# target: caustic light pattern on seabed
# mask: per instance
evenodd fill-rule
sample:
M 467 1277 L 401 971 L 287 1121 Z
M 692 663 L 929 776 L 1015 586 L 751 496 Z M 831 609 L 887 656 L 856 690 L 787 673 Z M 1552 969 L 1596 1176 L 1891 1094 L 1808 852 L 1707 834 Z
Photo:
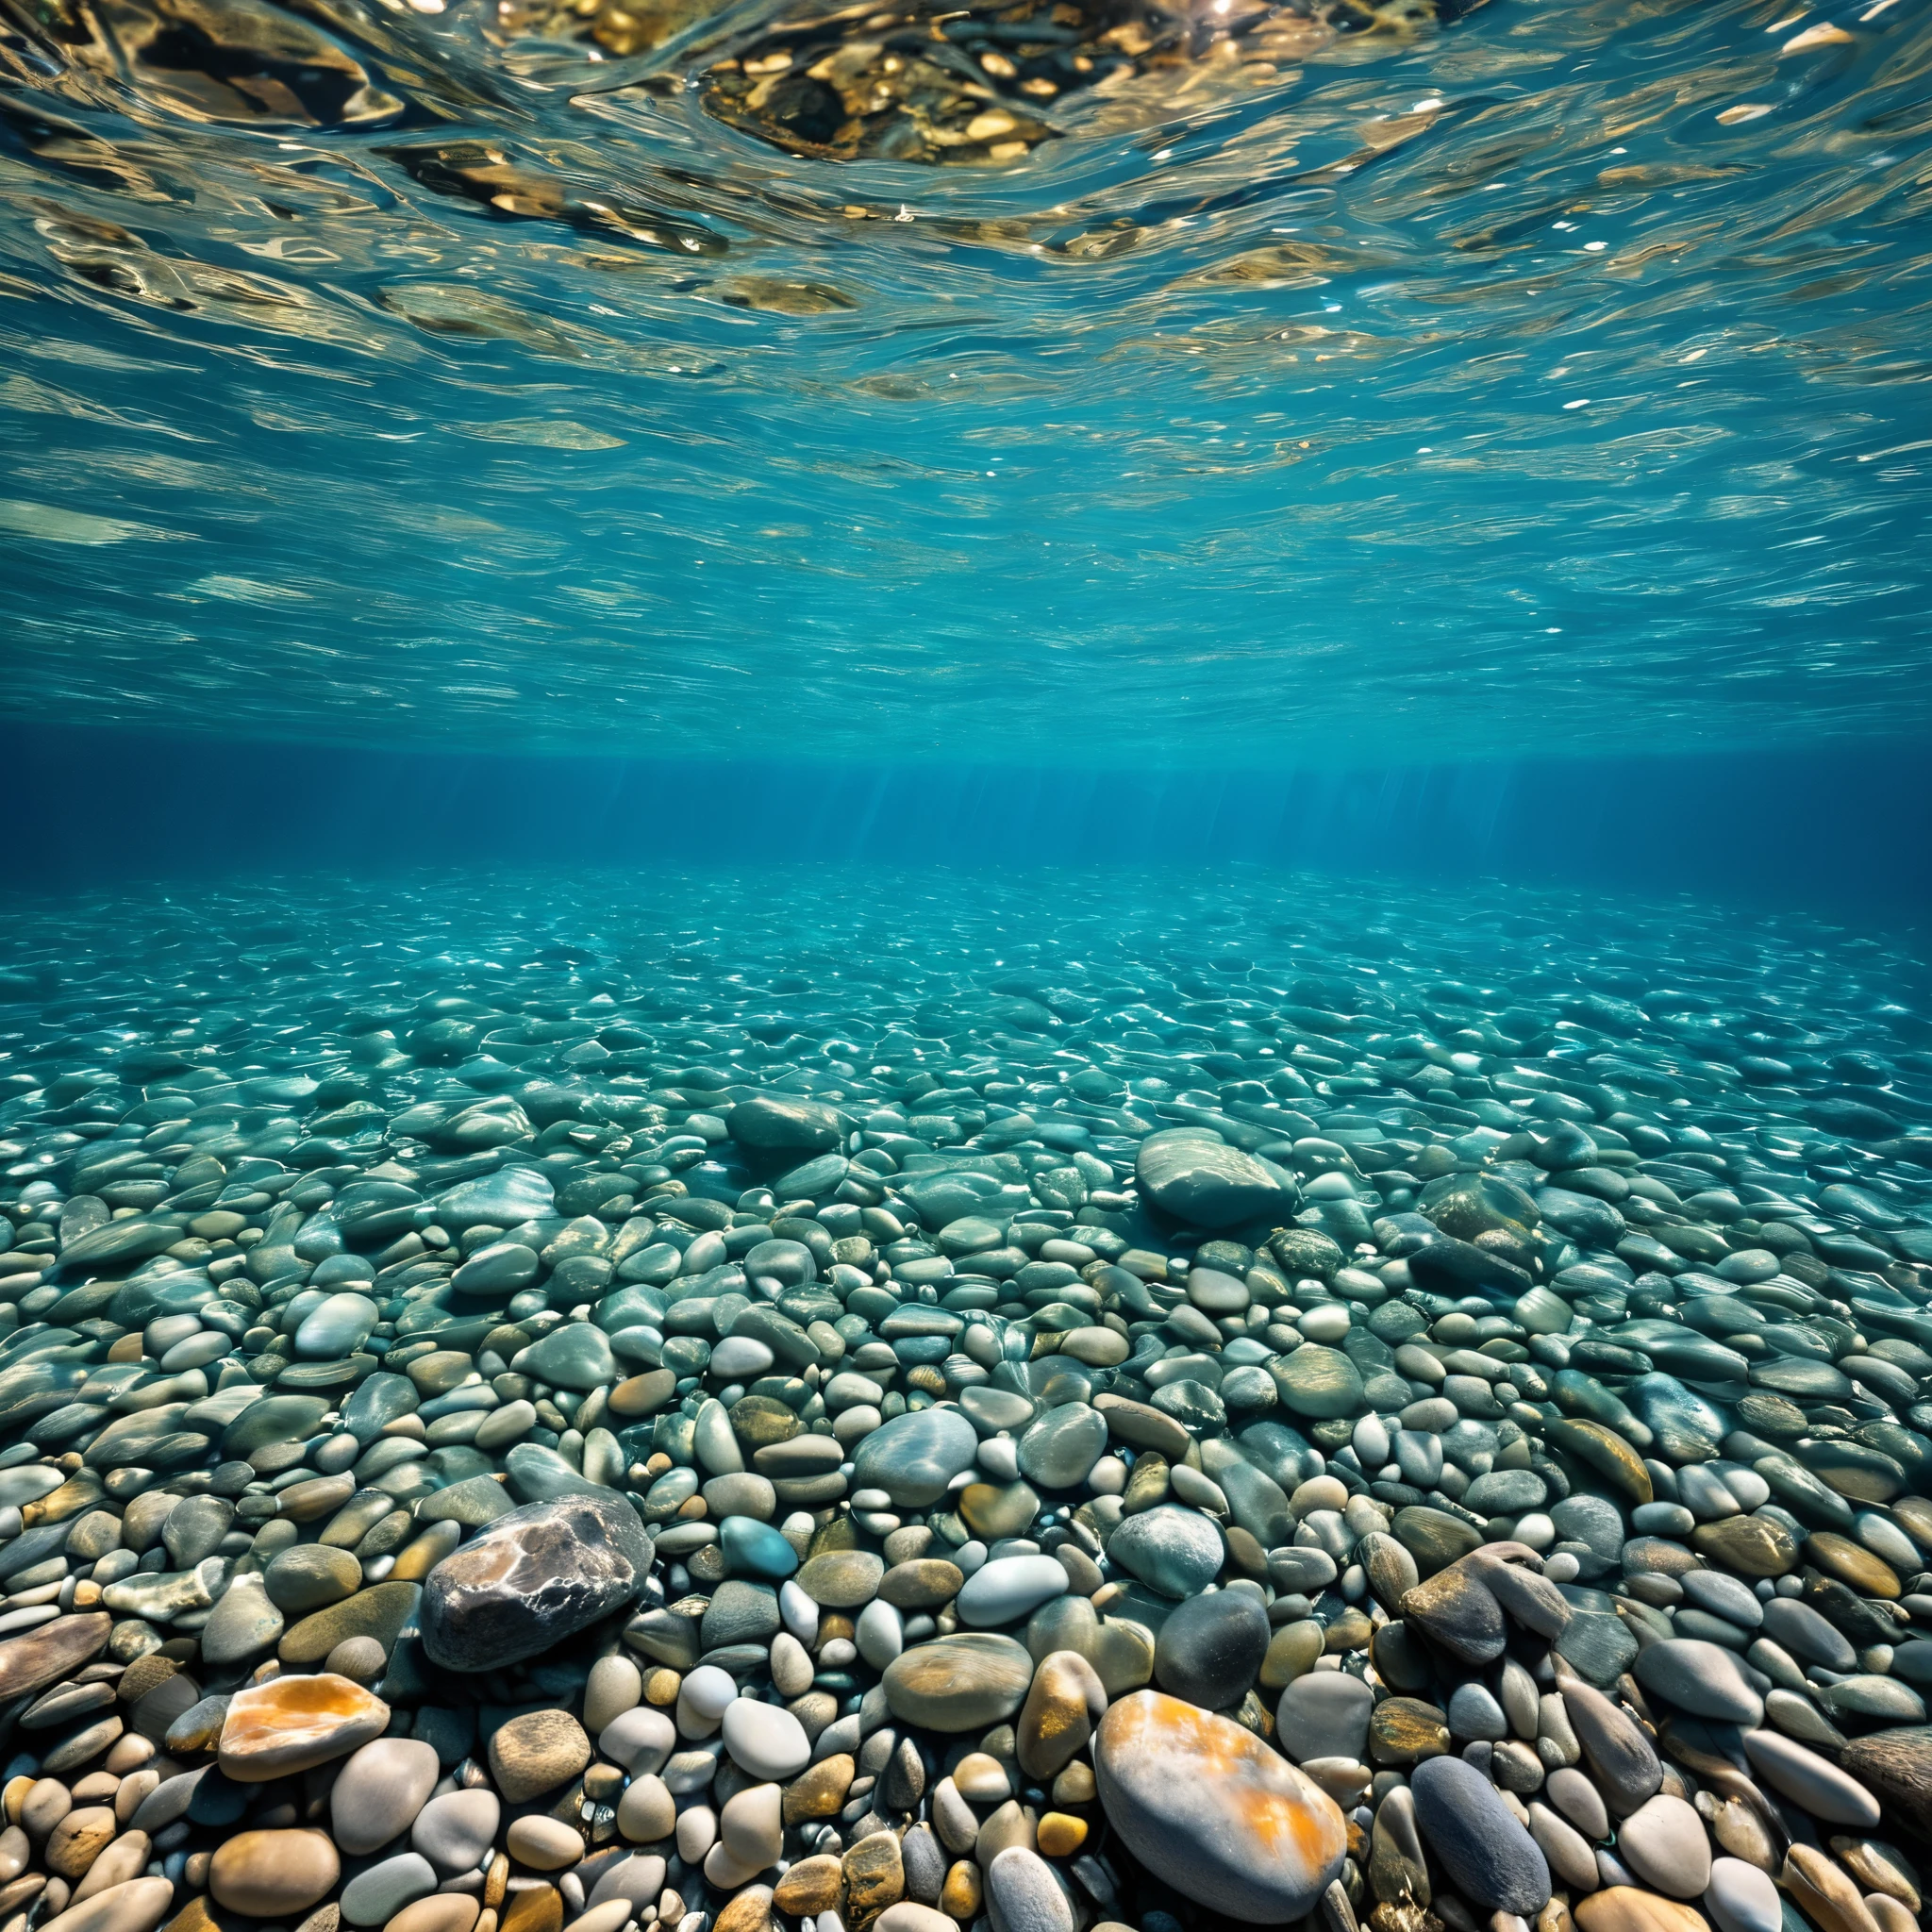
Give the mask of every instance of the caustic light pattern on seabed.
M 358 1926 L 395 1932 L 953 1932 L 1302 1923 L 1331 1932 L 1908 1932 L 1922 1897 L 1908 1848 L 1932 1817 L 1932 1026 L 1906 956 L 1796 922 L 1741 936 L 1690 907 L 1624 907 L 1496 889 L 1482 903 L 1310 881 L 1058 878 L 1003 890 L 819 874 L 635 889 L 621 879 L 501 881 L 487 891 L 304 883 L 18 915 L 5 983 L 0 1383 L 5 1923 L 16 1932 Z

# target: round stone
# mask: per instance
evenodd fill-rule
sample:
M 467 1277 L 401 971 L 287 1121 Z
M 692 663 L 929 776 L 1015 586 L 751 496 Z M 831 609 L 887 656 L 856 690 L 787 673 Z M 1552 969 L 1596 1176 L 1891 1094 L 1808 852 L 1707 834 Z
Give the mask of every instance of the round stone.
M 822 1608 L 850 1610 L 862 1607 L 877 1595 L 885 1572 L 884 1559 L 873 1552 L 855 1549 L 824 1552 L 808 1559 L 795 1575 L 796 1587 Z
M 309 1828 L 242 1831 L 225 1839 L 216 1847 L 208 1871 L 208 1888 L 217 1904 L 247 1916 L 265 1919 L 291 1918 L 305 1912 L 333 1888 L 341 1872 L 338 1852 L 325 1832 Z
M 787 1709 L 741 1696 L 729 1705 L 722 1717 L 725 1747 L 741 1769 L 759 1780 L 786 1780 L 800 1773 L 811 1759 L 811 1744 L 797 1719 Z
M 472 1789 L 453 1791 L 430 1799 L 417 1815 L 411 1829 L 411 1846 L 446 1877 L 474 1869 L 493 1843 L 501 1813 L 500 1800 L 492 1790 Z
M 1735 1857 L 1718 1857 L 1711 1862 L 1709 1880 L 1702 1903 L 1718 1932 L 1779 1932 L 1783 1922 L 1778 1890 L 1771 1877 L 1757 1867 Z
M 525 1712 L 504 1723 L 491 1738 L 488 1753 L 491 1771 L 501 1794 L 510 1804 L 520 1804 L 554 1790 L 580 1774 L 591 1759 L 590 1742 L 577 1720 L 565 1710 L 548 1709 Z
M 1297 1762 L 1331 1757 L 1360 1761 L 1366 1753 L 1370 1721 L 1375 1705 L 1373 1690 L 1363 1680 L 1345 1672 L 1309 1671 L 1288 1685 L 1277 1706 L 1276 1734 L 1282 1749 Z
M 1687 1801 L 1660 1791 L 1621 1822 L 1617 1835 L 1617 1853 L 1635 1874 L 1662 1894 L 1683 1899 L 1696 1898 L 1707 1888 L 1711 1869 L 1710 1844 L 1701 1818 Z
M 1156 1681 L 1164 1691 L 1205 1708 L 1220 1710 L 1238 1704 L 1254 1684 L 1272 1635 L 1265 1608 L 1257 1598 L 1244 1592 L 1222 1591 L 1189 1599 L 1168 1617 L 1158 1635 L 1155 1662 Z
M 287 1616 L 302 1616 L 347 1598 L 358 1589 L 362 1580 L 360 1564 L 348 1550 L 317 1543 L 295 1545 L 275 1556 L 264 1574 L 264 1586 L 270 1602 Z

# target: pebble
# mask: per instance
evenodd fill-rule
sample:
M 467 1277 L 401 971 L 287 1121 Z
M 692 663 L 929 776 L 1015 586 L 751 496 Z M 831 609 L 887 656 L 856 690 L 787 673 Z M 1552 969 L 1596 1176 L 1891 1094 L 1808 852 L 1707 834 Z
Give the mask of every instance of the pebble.
M 390 1707 L 358 1685 L 330 1673 L 277 1678 L 261 1686 L 241 1689 L 229 1699 L 219 1735 L 219 1764 L 224 1777 L 238 1783 L 258 1783 L 313 1768 L 352 1752 L 382 1733 L 391 1719 Z
M 1700 1816 L 1684 1799 L 1660 1791 L 1619 1823 L 1616 1840 L 1619 1857 L 1650 1888 L 1666 1895 L 1689 1900 L 1704 1892 L 1710 1879 L 1711 1847 Z
M 338 1852 L 326 1833 L 319 1829 L 279 1829 L 243 1830 L 225 1839 L 215 1850 L 208 1872 L 208 1889 L 216 1903 L 250 1917 L 271 1919 L 306 1912 L 334 1888 L 341 1868 Z
M 339 1848 L 354 1857 L 374 1852 L 411 1827 L 438 1782 L 441 1768 L 433 1746 L 408 1739 L 384 1738 L 364 1745 L 344 1762 L 330 1790 L 330 1831 Z
M 1709 1881 L 1703 1898 L 1703 1906 L 1717 1932 L 1780 1932 L 1782 1917 L 1777 1889 L 1771 1877 L 1756 1866 L 1736 1857 L 1719 1857 L 1711 1861 Z
M 1636 1675 L 1642 1688 L 1691 1715 L 1752 1726 L 1763 1718 L 1763 1700 L 1743 1677 L 1737 1657 L 1718 1645 L 1698 1640 L 1668 1639 L 1646 1647 L 1637 1658 Z

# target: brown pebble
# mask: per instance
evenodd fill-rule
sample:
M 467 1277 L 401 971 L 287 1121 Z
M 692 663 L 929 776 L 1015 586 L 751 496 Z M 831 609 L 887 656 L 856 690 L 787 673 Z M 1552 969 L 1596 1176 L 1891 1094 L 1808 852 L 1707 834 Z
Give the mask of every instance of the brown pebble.
M 502 1932 L 562 1932 L 563 1909 L 561 1897 L 555 1885 L 543 1884 L 509 1892 L 501 1918 Z
M 769 1932 L 772 1923 L 773 1893 L 771 1888 L 755 1884 L 740 1891 L 719 1911 L 714 1922 L 713 1932 Z
M 842 1864 L 839 1857 L 818 1856 L 798 1861 L 783 1874 L 774 1891 L 774 1904 L 791 1917 L 840 1909 L 843 1902 Z
M 860 1840 L 843 1854 L 842 1866 L 851 1923 L 861 1924 L 904 1896 L 905 1877 L 899 1840 L 891 1831 L 877 1831 Z

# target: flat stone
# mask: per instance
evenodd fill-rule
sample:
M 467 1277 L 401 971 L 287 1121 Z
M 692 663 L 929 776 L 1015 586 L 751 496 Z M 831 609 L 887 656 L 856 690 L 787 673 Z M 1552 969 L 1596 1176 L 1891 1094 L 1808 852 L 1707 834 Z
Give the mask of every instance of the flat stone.
M 1636 1658 L 1636 1676 L 1642 1688 L 1693 1716 L 1753 1726 L 1762 1720 L 1763 1701 L 1743 1678 L 1735 1656 L 1718 1645 L 1698 1640 L 1668 1639 L 1652 1644 Z
M 500 1517 L 432 1570 L 425 1583 L 421 1611 L 424 1644 L 432 1661 L 446 1669 L 480 1673 L 536 1656 L 631 1601 L 641 1592 L 653 1560 L 653 1549 L 635 1512 L 619 1496 L 571 1496 L 524 1507 Z
M 796 1586 L 822 1607 L 845 1610 L 861 1608 L 877 1595 L 886 1571 L 884 1560 L 873 1552 L 854 1549 L 825 1552 L 808 1558 L 796 1574 Z
M 1010 1639 L 989 1633 L 961 1633 L 924 1643 L 904 1652 L 885 1668 L 883 1684 L 891 1709 L 901 1721 L 949 1733 L 979 1730 L 1012 1718 L 1022 1707 L 1033 1678 L 1034 1661 L 1024 1646 Z
M 1573 1906 L 1573 1914 L 1582 1932 L 1710 1932 L 1704 1916 L 1688 1905 L 1634 1887 L 1615 1886 L 1590 1893 Z
M 150 1932 L 154 1931 L 170 1913 L 175 1888 L 167 1878 L 142 1876 L 106 1888 L 41 1921 L 42 1932 Z
M 824 1154 L 836 1149 L 841 1138 L 840 1119 L 836 1110 L 825 1105 L 794 1095 L 763 1093 L 747 1096 L 733 1107 L 725 1120 L 732 1140 L 750 1152 L 796 1160 L 800 1158 Z
M 1106 1419 L 1085 1402 L 1074 1402 L 1052 1409 L 1032 1424 L 1019 1441 L 1018 1460 L 1020 1471 L 1030 1481 L 1047 1490 L 1068 1489 L 1082 1483 L 1107 1447 L 1108 1432 Z
M 558 1326 L 515 1358 L 516 1372 L 557 1387 L 584 1391 L 608 1386 L 618 1379 L 618 1372 L 608 1336 L 592 1323 L 580 1320 Z
M 1794 1740 L 1769 1729 L 1745 1731 L 1743 1740 L 1746 1754 L 1757 1774 L 1774 1789 L 1823 1823 L 1857 1831 L 1875 1830 L 1882 1817 L 1879 1802 L 1860 1780 Z
M 264 1574 L 264 1587 L 271 1603 L 287 1616 L 302 1616 L 351 1596 L 361 1585 L 361 1565 L 348 1550 L 315 1543 L 295 1545 L 275 1555 Z
M 1310 1342 L 1269 1364 L 1281 1402 L 1294 1414 L 1310 1419 L 1343 1417 L 1357 1413 L 1366 1405 L 1361 1375 L 1354 1361 L 1340 1350 Z
M 1065 1593 L 1070 1586 L 1067 1570 L 1051 1556 L 1024 1555 L 991 1559 L 979 1568 L 963 1585 L 955 1603 L 959 1622 L 971 1627 L 988 1628 L 1006 1626 L 1027 1617 L 1043 1603 Z
M 1187 1225 L 1212 1230 L 1235 1228 L 1258 1220 L 1287 1221 L 1296 1206 L 1299 1192 L 1292 1175 L 1260 1158 L 1244 1153 L 1200 1129 L 1183 1128 L 1157 1132 L 1141 1141 L 1136 1158 L 1136 1177 L 1144 1198 L 1164 1214 Z
M 325 1660 L 340 1644 L 359 1638 L 372 1639 L 388 1653 L 415 1611 L 421 1596 L 421 1586 L 406 1581 L 386 1581 L 358 1591 L 356 1594 L 301 1620 L 286 1631 L 277 1646 L 277 1657 L 285 1664 L 308 1665 Z
M 404 1852 L 379 1861 L 358 1874 L 343 1890 L 341 1900 L 341 1917 L 348 1924 L 359 1926 L 380 1926 L 411 1904 L 434 1891 L 438 1879 L 428 1861 L 413 1852 Z
M 865 1438 L 854 1457 L 856 1489 L 880 1488 L 900 1507 L 924 1507 L 939 1501 L 955 1476 L 973 1465 L 976 1457 L 979 1438 L 972 1424 L 956 1409 L 937 1407 L 891 1419 Z
M 103 1611 L 63 1615 L 26 1633 L 0 1641 L 0 1702 L 8 1702 L 38 1691 L 75 1673 L 106 1647 L 114 1620 Z
M 323 1673 L 307 1675 L 286 1675 L 233 1693 L 220 1736 L 219 1761 L 223 1775 L 237 1783 L 258 1783 L 302 1772 L 343 1756 L 380 1736 L 390 1723 L 390 1706 L 340 1674 Z
M 1123 1698 L 1108 1709 L 1096 1737 L 1093 1756 L 1101 1803 L 1115 1831 L 1151 1873 L 1185 1896 L 1240 1922 L 1275 1925 L 1307 1915 L 1341 1872 L 1347 1853 L 1347 1826 L 1335 1801 L 1243 1726 L 1161 1693 L 1142 1690 Z

